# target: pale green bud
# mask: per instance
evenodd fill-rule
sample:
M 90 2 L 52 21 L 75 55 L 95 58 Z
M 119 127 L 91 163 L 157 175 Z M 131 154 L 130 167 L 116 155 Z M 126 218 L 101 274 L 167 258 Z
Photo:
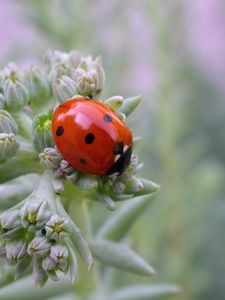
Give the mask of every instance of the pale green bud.
M 123 104 L 124 98 L 121 96 L 112 96 L 114 97 L 109 98 L 104 101 L 104 103 L 114 110 L 116 110 Z
M 18 131 L 18 127 L 17 124 L 11 115 L 11 114 L 4 110 L 0 110 L 0 133 L 14 133 L 16 135 Z
M 47 114 L 38 115 L 38 116 L 34 119 L 32 127 L 33 137 L 33 142 L 35 149 L 39 152 L 43 152 L 45 148 L 50 148 L 48 147 L 54 148 L 54 142 L 52 134 L 52 113 L 51 111 Z
M 62 51 L 52 50 L 51 49 L 47 51 L 44 57 L 44 60 L 46 64 L 49 68 L 51 68 L 55 65 L 59 63 L 67 63 L 69 58 L 69 54 L 68 53 L 60 52 Z
M 130 177 L 125 183 L 126 188 L 126 192 L 131 193 L 136 193 L 141 191 L 142 189 L 143 191 L 144 186 L 141 180 L 138 178 L 134 176 Z
M 22 75 L 18 66 L 14 63 L 10 62 L 3 70 L 0 77 L 1 77 L 0 79 L 3 83 L 4 81 L 4 80 L 8 79 L 8 78 L 12 80 L 13 81 L 17 80 L 22 81 Z
M 45 237 L 37 236 L 29 243 L 27 251 L 30 256 L 35 255 L 41 257 L 43 257 L 47 255 L 48 254 L 51 247 L 51 245 L 47 238 Z
M 82 58 L 81 54 L 79 53 L 81 52 L 75 51 L 71 51 L 69 54 L 69 61 L 72 67 L 73 68 L 77 68 L 81 62 Z
M 28 91 L 30 95 L 31 102 L 35 102 L 40 103 L 46 101 L 46 100 L 50 95 L 50 87 L 49 87 L 47 78 L 45 73 L 44 73 L 38 68 L 34 66 L 30 66 L 25 72 L 24 81 L 26 85 Z
M 87 96 L 91 98 L 96 97 L 100 94 L 104 86 L 105 82 L 105 75 L 104 71 L 102 67 L 97 61 L 93 61 L 91 57 L 88 57 L 82 61 L 77 69 L 74 69 L 72 74 L 73 76 L 74 81 L 75 81 L 78 93 L 84 96 Z
M 8 110 L 12 110 L 13 111 L 23 109 L 26 104 L 27 106 L 29 99 L 29 94 L 25 86 L 18 80 L 13 80 L 8 78 L 8 79 L 5 80 L 2 87 L 3 88 L 3 92 L 5 99 L 5 105 Z
M 12 261 L 13 260 L 15 261 L 24 257 L 27 253 L 27 247 L 26 242 L 20 239 L 15 239 L 17 240 L 12 240 L 7 242 L 6 245 L 6 255 L 7 259 Z
M 55 260 L 48 256 L 49 257 L 44 258 L 42 262 L 42 266 L 43 270 L 48 271 L 54 270 L 56 267 L 57 262 Z
M 63 75 L 62 75 L 54 81 L 53 86 L 53 93 L 61 103 L 71 98 L 76 94 L 77 94 L 76 86 L 73 80 L 67 76 Z
M 0 133 L 0 160 L 5 160 L 9 158 L 11 158 L 16 155 L 16 153 L 19 148 L 19 143 L 16 138 L 16 136 L 12 133 L 6 134 L 8 133 Z
M 21 209 L 20 212 L 21 221 L 24 227 L 30 226 L 34 226 L 38 228 L 41 228 L 46 221 L 50 218 L 51 212 L 48 207 L 47 202 L 47 201 L 43 199 L 32 194 L 31 194 Z
M 63 159 L 61 155 L 57 150 L 58 149 L 52 148 L 45 148 L 43 152 L 39 154 L 40 162 L 43 166 L 49 169 L 57 169 L 60 165 L 61 160 Z
M 56 240 L 57 241 L 62 237 L 63 237 L 69 233 L 70 231 L 70 227 L 68 221 L 64 218 L 61 217 L 57 215 L 52 215 L 50 219 L 46 224 L 45 226 L 46 236 L 47 237 L 50 239 Z
M 23 226 L 22 226 L 19 214 L 19 210 L 14 210 L 10 211 L 6 211 L 0 215 L 0 225 L 3 236 L 9 238 L 13 237 L 18 235 L 18 234 L 23 228 Z
M 61 263 L 65 262 L 68 258 L 68 251 L 66 247 L 61 245 L 55 245 L 51 247 L 50 253 L 50 257 L 57 263 Z
M 74 169 L 67 161 L 63 159 L 64 160 L 61 160 L 60 164 L 60 168 L 61 168 L 63 172 L 69 174 L 74 171 Z

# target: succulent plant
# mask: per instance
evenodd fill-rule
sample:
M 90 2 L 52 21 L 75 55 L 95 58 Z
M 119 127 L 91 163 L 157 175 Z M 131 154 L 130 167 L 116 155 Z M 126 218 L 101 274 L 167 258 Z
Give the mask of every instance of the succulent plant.
M 135 154 L 132 155 L 130 164 L 123 173 L 101 176 L 95 176 L 84 174 L 70 165 L 55 146 L 52 134 L 52 111 L 59 104 L 77 95 L 98 99 L 105 82 L 105 73 L 99 58 L 84 57 L 78 52 L 63 53 L 59 51 L 49 51 L 45 56 L 45 63 L 43 67 L 33 66 L 20 73 L 15 65 L 10 65 L 1 72 L 2 93 L 0 99 L 1 104 L 0 119 L 0 183 L 5 194 L 1 196 L 0 207 L 2 211 L 0 215 L 0 255 L 9 266 L 15 266 L 14 277 L 17 279 L 24 274 L 33 274 L 33 280 L 36 285 L 44 286 L 48 279 L 60 281 L 62 290 L 72 291 L 72 285 L 68 285 L 68 277 L 77 287 L 77 295 L 83 299 L 106 299 L 102 294 L 103 290 L 96 288 L 97 267 L 92 268 L 94 259 L 98 260 L 101 264 L 144 276 L 155 274 L 153 267 L 145 260 L 122 241 L 135 221 L 151 203 L 159 189 L 158 185 L 150 180 L 138 177 L 137 173 L 143 166 Z M 178 287 L 171 285 L 145 285 L 142 290 L 139 285 L 112 293 L 104 288 L 104 293 L 108 293 L 107 299 L 150 299 L 155 296 L 176 292 Z M 133 112 L 141 100 L 140 96 L 125 98 L 121 96 L 112 96 L 103 102 L 111 108 L 117 111 L 118 116 L 124 120 Z M 101 203 L 110 210 L 116 210 L 98 229 L 93 235 L 90 229 L 90 218 L 94 203 Z M 86 267 L 79 261 L 80 256 Z M 102 278 L 102 286 L 106 284 Z M 7 290 L 2 299 L 7 296 Z M 134 147 L 138 138 L 134 140 Z M 60 273 L 65 274 L 64 279 Z

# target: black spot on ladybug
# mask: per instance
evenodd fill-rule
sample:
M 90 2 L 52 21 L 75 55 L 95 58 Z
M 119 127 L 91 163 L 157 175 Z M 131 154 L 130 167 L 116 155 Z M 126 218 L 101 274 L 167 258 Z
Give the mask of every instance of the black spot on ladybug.
M 109 114 L 105 114 L 107 115 L 104 115 L 103 120 L 104 118 L 104 121 L 108 123 L 112 122 L 112 118 Z
M 80 161 L 81 164 L 83 165 L 87 164 L 87 161 L 85 159 L 81 158 Z
M 87 144 L 92 144 L 95 138 L 94 134 L 92 133 L 88 133 L 85 138 L 86 145 Z
M 113 154 L 118 155 L 116 154 L 121 154 L 122 156 L 123 152 L 124 144 L 121 140 L 120 142 L 118 142 L 114 145 L 113 150 L 112 149 Z
M 61 136 L 64 132 L 64 128 L 61 126 L 59 126 L 56 131 L 56 135 L 59 136 Z

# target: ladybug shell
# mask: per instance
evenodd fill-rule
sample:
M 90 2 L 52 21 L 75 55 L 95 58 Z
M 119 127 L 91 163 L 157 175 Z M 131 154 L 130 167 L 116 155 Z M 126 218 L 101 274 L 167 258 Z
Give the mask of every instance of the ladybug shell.
M 119 119 L 116 113 L 106 105 L 101 102 L 87 98 L 76 98 L 67 101 L 58 106 L 54 113 L 52 127 L 54 140 L 57 147 L 65 159 L 75 168 L 85 173 L 95 175 L 102 175 L 111 174 L 116 172 L 120 173 L 129 165 L 132 149 L 132 133 L 125 123 Z

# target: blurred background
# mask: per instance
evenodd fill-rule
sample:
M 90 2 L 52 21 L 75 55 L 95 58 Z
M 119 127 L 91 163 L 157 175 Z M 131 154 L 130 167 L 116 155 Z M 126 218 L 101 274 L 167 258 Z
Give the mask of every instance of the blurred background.
M 225 2 L 221 0 L 156 0 L 132 0 L 128 1 L 112 0 L 98 0 L 94 1 L 78 0 L 70 0 L 8 1 L 0 0 L 1 21 L 0 32 L 0 66 L 2 67 L 9 61 L 14 61 L 22 65 L 41 61 L 43 54 L 47 48 L 69 51 L 73 49 L 79 50 L 84 54 L 102 55 L 107 78 L 105 90 L 101 99 L 115 95 L 132 96 L 142 93 L 144 99 L 136 112 L 128 121 L 137 136 L 143 136 L 143 140 L 135 152 L 145 164 L 142 175 L 159 183 L 163 187 L 155 202 L 134 226 L 129 236 L 129 243 L 155 267 L 157 274 L 151 282 L 168 282 L 180 284 L 183 293 L 173 298 L 184 300 L 225 300 L 225 237 L 224 233 L 225 197 L 225 165 L 224 161 L 225 137 Z M 150 281 L 133 275 L 126 275 L 115 272 L 113 284 L 117 287 L 134 282 Z M 93 218 L 93 226 L 97 227 L 100 215 L 106 217 L 111 213 L 99 205 Z

